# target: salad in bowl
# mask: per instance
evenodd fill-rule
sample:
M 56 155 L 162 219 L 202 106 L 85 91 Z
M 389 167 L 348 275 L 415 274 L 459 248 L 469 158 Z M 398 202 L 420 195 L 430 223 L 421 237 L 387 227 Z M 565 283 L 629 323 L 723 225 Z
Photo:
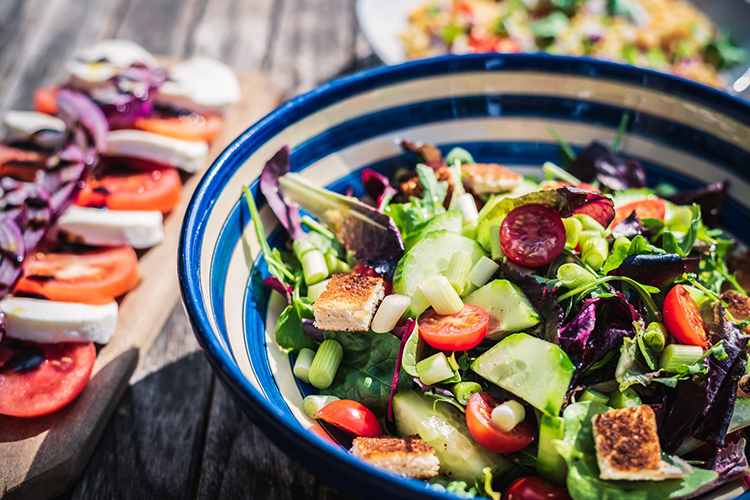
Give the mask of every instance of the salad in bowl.
M 430 482 L 431 488 L 467 498 L 640 499 L 694 498 L 747 474 L 744 430 L 750 423 L 750 398 L 746 392 L 750 298 L 733 271 L 745 259 L 731 235 L 717 227 L 727 188 L 725 181 L 682 192 L 666 182 L 650 188 L 642 164 L 618 153 L 622 129 L 610 146 L 595 141 L 576 154 L 561 140 L 561 166 L 547 161 L 543 178 L 522 174 L 499 164 L 478 162 L 462 147 L 443 151 L 429 144 L 398 140 L 412 162 L 389 178 L 373 170 L 362 170 L 363 198 L 328 191 L 291 171 L 289 150 L 284 146 L 265 164 L 258 187 L 289 237 L 285 244 L 270 248 L 254 198 L 246 187 L 245 198 L 267 269 L 263 283 L 281 294 L 287 304 L 274 328 L 277 347 L 288 351 L 303 398 L 301 409 L 307 417 L 321 422 L 331 437 L 356 457 L 380 469 Z

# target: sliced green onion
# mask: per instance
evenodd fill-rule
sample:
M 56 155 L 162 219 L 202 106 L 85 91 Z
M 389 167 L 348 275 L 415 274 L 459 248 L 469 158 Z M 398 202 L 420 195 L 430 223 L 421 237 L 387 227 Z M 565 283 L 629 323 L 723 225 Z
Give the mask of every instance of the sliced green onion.
M 325 395 L 310 395 L 305 397 L 302 403 L 302 411 L 307 417 L 312 419 L 316 418 L 318 411 L 331 402 L 339 400 L 339 398 L 335 396 Z
M 387 333 L 393 330 L 409 306 L 411 301 L 408 296 L 397 294 L 391 294 L 384 298 L 375 314 L 371 324 L 371 329 L 377 333 Z
M 338 259 L 336 251 L 330 250 L 325 254 L 326 263 L 330 274 L 348 274 L 351 270 L 349 264 L 339 259 Z
M 301 222 L 310 229 L 319 233 L 325 237 L 331 240 L 335 240 L 336 236 L 329 230 L 324 226 L 317 221 L 313 219 L 307 215 L 301 217 Z
M 315 352 L 308 348 L 304 348 L 299 351 L 293 370 L 294 375 L 299 379 L 306 383 L 309 382 L 309 370 L 315 356 Z
M 449 165 L 454 165 L 457 161 L 461 164 L 474 164 L 475 162 L 473 156 L 466 150 L 460 147 L 456 147 L 451 150 L 446 157 L 446 163 Z
M 418 316 L 430 307 L 430 302 L 418 286 L 417 288 L 410 298 L 411 299 L 410 306 L 409 310 L 411 315 Z
M 677 373 L 677 370 L 680 365 L 692 365 L 700 361 L 703 356 L 703 348 L 699 346 L 695 346 L 676 344 L 669 344 L 663 351 L 659 358 L 659 367 L 665 371 L 671 373 Z
M 492 260 L 484 256 L 482 256 L 476 263 L 471 270 L 468 277 L 470 282 L 474 284 L 476 287 L 480 288 L 488 282 L 499 268 L 498 264 Z
M 473 196 L 468 193 L 464 193 L 457 198 L 457 207 L 461 210 L 464 224 L 475 224 L 478 219 L 478 210 Z
M 475 393 L 483 391 L 481 385 L 475 382 L 467 381 L 464 381 L 457 383 L 452 387 L 452 391 L 456 399 L 459 403 L 463 405 L 467 405 L 470 397 Z
M 581 256 L 583 261 L 597 271 L 601 268 L 608 256 L 608 244 L 605 238 L 599 237 L 590 239 L 583 244 L 581 248 Z
M 543 165 L 543 169 L 545 173 L 547 179 L 558 179 L 563 182 L 572 184 L 576 185 L 582 183 L 579 179 L 562 168 L 551 162 L 545 162 Z
M 593 401 L 598 403 L 608 405 L 609 398 L 607 395 L 595 390 L 587 388 L 583 391 L 578 399 L 579 402 L 589 401 Z
M 612 408 L 619 409 L 630 408 L 639 406 L 643 403 L 637 393 L 632 388 L 628 388 L 623 391 L 615 390 L 610 394 L 608 403 Z
M 566 238 L 566 245 L 572 248 L 574 248 L 578 245 L 580 236 L 582 232 L 582 223 L 577 219 L 573 217 L 570 217 L 562 219 L 565 228 Z
M 423 360 L 419 361 L 416 365 L 417 372 L 421 381 L 427 385 L 433 385 L 453 377 L 454 373 L 444 353 L 439 352 Z
M 419 285 L 419 288 L 427 299 L 437 314 L 444 315 L 456 314 L 462 310 L 464 305 L 461 299 L 446 277 L 439 275 L 428 278 Z
M 594 230 L 584 230 L 580 233 L 578 243 L 581 250 L 582 250 L 585 243 L 592 239 L 599 238 L 603 238 L 602 234 L 598 231 Z
M 307 298 L 313 302 L 317 301 L 320 296 L 326 288 L 329 280 L 325 280 L 308 286 L 307 293 Z
M 582 224 L 584 231 L 599 231 L 600 235 L 604 235 L 606 229 L 594 219 L 590 216 L 586 214 L 576 214 L 572 216 L 579 220 Z
M 657 353 L 661 352 L 665 348 L 667 337 L 667 331 L 664 325 L 658 322 L 651 322 L 647 327 L 643 335 L 643 340 L 648 348 Z
M 300 260 L 302 266 L 304 279 L 306 284 L 311 285 L 323 280 L 329 276 L 329 271 L 325 257 L 320 250 L 314 249 L 303 254 Z
M 468 224 L 463 226 L 461 231 L 461 235 L 470 239 L 476 239 L 476 235 L 477 225 L 475 224 Z
M 500 261 L 505 256 L 504 251 L 501 244 L 500 237 L 500 225 L 492 225 L 490 231 L 491 255 L 492 260 L 496 261 Z
M 293 241 L 293 249 L 295 254 L 300 261 L 305 254 L 313 250 L 317 250 L 317 248 L 309 239 L 305 238 L 301 238 Z
M 492 410 L 491 417 L 491 424 L 496 428 L 504 432 L 511 432 L 518 424 L 524 420 L 525 416 L 525 409 L 521 404 L 514 400 L 509 400 L 499 405 Z
M 559 267 L 556 274 L 558 279 L 569 289 L 574 289 L 592 282 L 593 282 L 597 277 L 584 268 L 574 263 L 565 263 Z
M 612 249 L 613 253 L 619 248 L 622 247 L 629 247 L 631 243 L 631 241 L 626 237 L 622 236 L 617 238 L 616 238 L 613 243 Z
M 472 267 L 471 256 L 467 253 L 462 251 L 458 251 L 453 253 L 447 270 L 445 276 L 459 295 L 462 295 L 468 282 L 468 276 Z
M 311 365 L 308 375 L 310 383 L 315 387 L 319 389 L 324 389 L 330 386 L 334 378 L 343 357 L 343 350 L 340 344 L 336 341 L 332 339 L 327 339 L 321 343 Z

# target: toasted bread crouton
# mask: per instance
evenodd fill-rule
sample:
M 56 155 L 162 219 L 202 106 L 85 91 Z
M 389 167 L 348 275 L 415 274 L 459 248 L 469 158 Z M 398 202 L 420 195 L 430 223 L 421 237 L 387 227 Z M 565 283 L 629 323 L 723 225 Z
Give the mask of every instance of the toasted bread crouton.
M 365 437 L 359 437 L 354 440 L 350 451 L 352 455 L 383 469 L 412 478 L 427 479 L 437 475 L 440 467 L 440 463 L 432 446 L 426 444 L 420 437 L 415 435 L 404 438 L 384 437 L 371 438 Z
M 314 324 L 318 329 L 337 331 L 368 331 L 369 327 L 377 306 L 384 296 L 384 290 L 383 279 L 378 277 L 368 277 L 358 274 L 338 274 L 331 277 L 325 289 L 313 305 L 314 317 Z
M 655 415 L 650 406 L 642 405 L 636 407 L 611 410 L 593 417 L 592 421 L 596 446 L 597 461 L 600 469 L 600 478 L 606 480 L 629 480 L 634 481 L 645 480 L 656 481 L 684 477 L 689 470 L 689 466 L 679 467 L 662 460 Z
M 400 189 L 403 195 L 407 199 L 412 196 L 419 198 L 421 198 L 424 192 L 424 189 L 417 175 L 414 175 L 400 183 Z M 453 190 L 453 182 L 451 172 L 449 168 L 445 166 L 442 166 L 435 169 L 434 170 L 436 178 L 439 182 L 448 182 L 448 188 L 446 200 L 450 200 L 451 194 Z
M 731 314 L 735 321 L 741 322 L 750 319 L 750 297 L 745 296 L 734 290 L 728 290 L 719 296 L 720 300 L 726 304 L 727 311 Z M 745 334 L 750 335 L 750 325 L 746 325 L 743 330 Z
M 463 177 L 463 183 L 467 190 L 477 195 L 502 193 L 511 191 L 523 182 L 523 176 L 513 171 L 502 165 L 496 164 L 467 164 L 461 166 Z

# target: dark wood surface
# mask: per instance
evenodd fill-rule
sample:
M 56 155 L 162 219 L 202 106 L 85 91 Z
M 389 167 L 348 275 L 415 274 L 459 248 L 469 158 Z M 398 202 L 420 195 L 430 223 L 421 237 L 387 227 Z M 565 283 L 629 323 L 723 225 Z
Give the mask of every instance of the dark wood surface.
M 0 0 L 0 109 L 31 109 L 33 90 L 40 85 L 60 80 L 65 61 L 77 50 L 101 39 L 116 37 L 134 40 L 155 54 L 175 58 L 205 55 L 219 58 L 241 71 L 267 73 L 292 97 L 334 77 L 378 64 L 356 26 L 353 0 Z M 78 483 L 60 498 L 69 499 L 301 499 L 339 499 L 350 498 L 322 484 L 281 452 L 253 425 L 218 384 L 196 342 L 182 306 L 177 306 L 146 358 L 142 361 Z

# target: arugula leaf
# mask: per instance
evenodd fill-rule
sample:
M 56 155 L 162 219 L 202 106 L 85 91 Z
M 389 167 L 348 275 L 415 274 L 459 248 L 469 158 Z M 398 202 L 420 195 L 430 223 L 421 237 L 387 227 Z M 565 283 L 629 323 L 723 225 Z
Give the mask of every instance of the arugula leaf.
M 639 349 L 638 338 L 625 338 L 615 373 L 616 380 L 620 383 L 619 390 L 622 391 L 635 384 L 646 386 L 655 378 L 660 374 L 660 370 L 656 370 L 655 365 L 649 365 L 648 361 L 643 355 L 643 351 Z
M 416 167 L 418 178 L 424 190 L 423 195 L 423 200 L 428 216 L 432 217 L 445 211 L 443 204 L 447 194 L 448 186 L 448 182 L 438 182 L 434 169 L 419 163 Z
M 696 204 L 690 205 L 691 215 L 691 222 L 687 232 L 679 239 L 675 234 L 668 230 L 664 230 L 662 234 L 663 238 L 663 244 L 664 250 L 668 253 L 674 253 L 685 259 L 689 255 L 698 236 L 701 219 L 700 206 Z
M 338 341 L 343 348 L 344 356 L 331 386 L 320 392 L 325 395 L 333 395 L 343 399 L 350 399 L 359 401 L 379 416 L 386 415 L 396 363 L 400 347 L 400 340 L 392 334 L 379 334 L 371 332 L 326 332 L 326 337 Z M 406 373 L 400 373 L 397 390 L 408 389 L 413 382 Z
M 546 17 L 535 21 L 531 23 L 530 28 L 535 37 L 545 39 L 553 38 L 569 27 L 569 18 L 562 12 L 558 11 L 554 11 Z
M 569 405 L 563 413 L 564 424 L 564 440 L 554 442 L 554 446 L 567 463 L 568 467 L 567 487 L 571 496 L 577 500 L 618 500 L 624 498 L 632 500 L 659 500 L 674 499 L 688 495 L 718 478 L 718 473 L 694 467 L 691 473 L 682 479 L 673 479 L 661 481 L 625 481 L 603 480 L 599 478 L 599 470 L 596 458 L 592 419 L 595 415 L 611 410 L 608 406 L 594 402 L 588 401 Z M 668 460 L 667 456 L 663 455 L 664 459 Z

